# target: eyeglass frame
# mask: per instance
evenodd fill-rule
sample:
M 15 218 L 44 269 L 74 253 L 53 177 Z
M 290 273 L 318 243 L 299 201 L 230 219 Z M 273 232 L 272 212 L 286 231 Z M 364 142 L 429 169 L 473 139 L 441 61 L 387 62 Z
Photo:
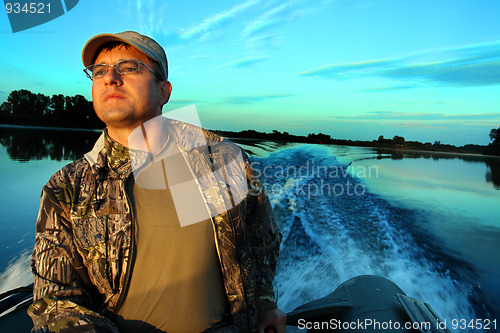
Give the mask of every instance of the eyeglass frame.
M 115 67 L 116 72 L 121 75 L 125 75 L 127 74 L 139 72 L 141 68 L 141 63 L 145 67 L 160 81 L 164 81 L 148 66 L 143 62 L 137 59 L 127 59 L 119 61 L 113 65 L 104 64 L 104 63 L 97 64 L 93 64 L 86 67 L 83 70 L 87 77 L 93 81 L 94 78 L 101 78 L 105 76 L 109 71 L 110 66 L 111 67 Z M 117 68 L 116 66 L 121 63 L 127 61 L 135 61 L 139 64 L 137 71 L 120 73 Z M 97 65 L 103 65 L 107 67 L 106 72 L 101 76 L 92 77 L 92 70 L 88 67 L 92 67 Z

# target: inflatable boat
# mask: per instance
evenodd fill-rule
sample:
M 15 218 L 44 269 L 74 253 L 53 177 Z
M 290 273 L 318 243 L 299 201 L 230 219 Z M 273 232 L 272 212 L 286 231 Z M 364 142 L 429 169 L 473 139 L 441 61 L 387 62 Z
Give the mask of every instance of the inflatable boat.
M 442 321 L 429 304 L 407 296 L 395 283 L 383 277 L 370 275 L 364 275 L 350 279 L 343 283 L 327 296 L 300 306 L 287 314 L 287 325 L 294 326 L 305 332 L 361 332 L 365 333 L 382 332 L 411 332 L 440 333 L 451 332 L 446 325 L 446 321 Z M 0 295 L 0 332 L 31 332 L 32 322 L 26 311 L 32 300 L 32 287 L 28 286 L 9 291 Z M 273 332 L 273 328 L 268 328 L 265 332 Z

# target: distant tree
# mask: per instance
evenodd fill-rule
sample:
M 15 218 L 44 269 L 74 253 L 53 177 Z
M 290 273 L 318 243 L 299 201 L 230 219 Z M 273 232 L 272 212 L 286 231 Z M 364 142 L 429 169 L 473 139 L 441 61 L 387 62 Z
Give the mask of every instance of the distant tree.
M 58 120 L 64 119 L 65 103 L 65 97 L 61 94 L 57 94 L 59 95 L 53 95 L 51 98 L 50 107 L 51 111 L 51 115 L 55 121 L 60 121 Z
M 308 133 L 307 140 L 308 142 L 319 143 L 327 143 L 332 141 L 330 140 L 332 140 L 330 135 L 328 135 L 321 133 L 316 134 L 312 133 L 310 133 L 309 135 Z
M 36 95 L 36 102 L 33 111 L 33 115 L 37 118 L 42 118 L 45 116 L 50 105 L 50 97 L 47 96 L 40 93 Z
M 12 114 L 17 117 L 22 118 L 29 116 L 30 112 L 35 105 L 36 97 L 33 93 L 25 89 L 17 90 L 12 92 L 8 97 L 7 102 L 11 104 L 12 110 Z
M 378 142 L 384 142 L 385 140 L 383 135 L 380 135 L 378 138 Z
M 401 144 L 401 145 L 405 143 L 405 141 L 404 137 L 398 136 L 397 135 L 393 137 L 393 142 L 396 144 Z
M 76 118 L 77 113 L 75 109 L 74 101 L 74 97 L 68 96 L 64 96 L 64 118 L 67 120 Z
M 489 134 L 490 140 L 493 140 L 493 142 L 489 144 L 485 150 L 484 150 L 483 154 L 500 156 L 500 127 L 497 129 L 492 129 Z
M 490 132 L 489 136 L 491 141 L 492 141 L 496 140 L 499 136 L 500 132 L 500 127 L 497 129 L 492 129 Z
M 0 122 L 6 124 L 68 127 L 89 128 L 103 128 L 104 125 L 95 114 L 91 100 L 87 101 L 84 96 L 78 95 L 71 97 L 58 94 L 51 97 L 39 93 L 37 94 L 33 93 L 25 89 L 11 91 L 6 101 L 0 107 Z
M 435 141 L 433 145 L 436 146 L 442 145 L 441 144 L 441 142 L 439 141 Z
M 11 115 L 12 113 L 12 107 L 11 103 L 7 102 L 4 102 L 0 107 L 0 114 L 2 117 L 6 117 Z

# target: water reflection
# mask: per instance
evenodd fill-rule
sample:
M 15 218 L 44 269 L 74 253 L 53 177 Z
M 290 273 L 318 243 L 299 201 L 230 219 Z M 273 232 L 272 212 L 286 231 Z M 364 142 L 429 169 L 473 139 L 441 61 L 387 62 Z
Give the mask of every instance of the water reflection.
M 58 161 L 65 160 L 75 160 L 82 157 L 85 153 L 91 150 L 101 131 L 71 130 L 51 129 L 47 129 L 20 127 L 0 127 L 0 144 L 5 147 L 8 154 L 11 159 L 16 161 L 27 162 L 31 160 L 39 160 L 47 158 Z
M 0 144 L 5 147 L 10 158 L 17 161 L 26 162 L 33 160 L 39 160 L 47 158 L 58 161 L 65 160 L 76 160 L 92 149 L 95 142 L 101 133 L 100 130 L 93 131 L 79 130 L 51 129 L 20 127 L 6 127 L 0 126 Z M 377 155 L 376 159 L 390 159 L 394 160 L 413 159 L 429 159 L 433 160 L 448 159 L 458 159 L 472 163 L 486 163 L 487 171 L 485 175 L 485 182 L 492 183 L 495 188 L 500 190 L 500 158 L 480 155 L 414 151 L 394 150 L 382 148 L 373 148 Z M 254 154 L 253 149 L 268 151 L 276 150 L 283 146 L 289 145 L 289 143 L 279 142 L 272 144 L 268 141 L 263 144 L 260 140 L 238 139 L 231 139 L 238 143 L 243 144 L 250 154 Z
M 485 161 L 486 164 L 488 168 L 488 170 L 486 174 L 486 181 L 489 182 L 493 183 L 494 187 L 499 190 L 500 190 L 500 163 L 493 163 L 490 161 Z
M 487 169 L 485 176 L 485 181 L 493 184 L 494 188 L 500 190 L 500 158 L 491 156 L 467 154 L 458 154 L 434 152 L 415 151 L 393 150 L 381 148 L 373 148 L 377 154 L 377 160 L 389 158 L 393 160 L 414 159 L 421 159 L 419 158 L 435 160 L 445 159 L 450 160 L 458 159 L 470 163 L 486 163 Z

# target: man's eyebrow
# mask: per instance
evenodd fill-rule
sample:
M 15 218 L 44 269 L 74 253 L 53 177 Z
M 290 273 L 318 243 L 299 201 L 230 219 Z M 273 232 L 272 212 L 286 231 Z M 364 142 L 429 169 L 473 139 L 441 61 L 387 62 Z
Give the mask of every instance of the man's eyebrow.
M 114 63 L 115 64 L 122 61 L 127 60 L 137 60 L 139 59 L 129 58 L 121 58 Z M 99 62 L 94 62 L 94 65 L 99 64 L 103 64 L 110 65 L 107 62 L 103 61 Z

